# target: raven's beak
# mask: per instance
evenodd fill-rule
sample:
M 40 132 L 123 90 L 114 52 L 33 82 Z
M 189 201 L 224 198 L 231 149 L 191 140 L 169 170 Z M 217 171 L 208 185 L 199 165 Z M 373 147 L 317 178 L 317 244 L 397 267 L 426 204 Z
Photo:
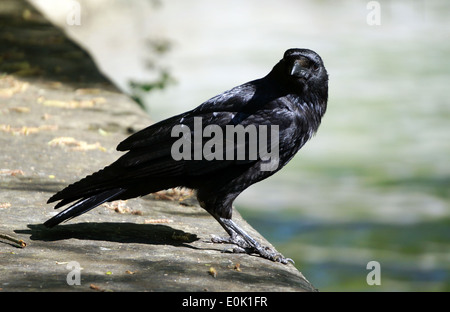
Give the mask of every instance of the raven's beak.
M 307 69 L 303 67 L 302 68 L 301 62 L 302 61 L 299 60 L 295 61 L 293 66 L 292 67 L 290 74 L 290 75 L 295 76 L 301 78 L 305 78 L 305 76 L 307 73 Z

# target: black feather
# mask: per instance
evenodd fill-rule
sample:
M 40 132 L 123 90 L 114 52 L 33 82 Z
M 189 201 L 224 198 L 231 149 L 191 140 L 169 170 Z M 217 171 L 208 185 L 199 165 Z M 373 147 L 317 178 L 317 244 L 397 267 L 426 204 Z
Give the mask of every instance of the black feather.
M 62 222 L 69 220 L 82 214 L 108 201 L 115 200 L 113 199 L 125 191 L 126 190 L 118 188 L 120 189 L 114 189 L 108 190 L 98 194 L 80 200 L 63 211 L 45 222 L 44 225 L 49 228 L 53 227 Z

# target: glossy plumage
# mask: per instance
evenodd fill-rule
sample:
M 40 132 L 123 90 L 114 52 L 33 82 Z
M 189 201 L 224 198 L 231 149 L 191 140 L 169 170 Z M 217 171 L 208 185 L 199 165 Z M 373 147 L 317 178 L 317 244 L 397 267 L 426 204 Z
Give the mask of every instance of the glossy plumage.
M 321 59 L 315 52 L 305 49 L 290 49 L 285 52 L 283 59 L 279 61 L 267 76 L 236 87 L 214 97 L 192 110 L 154 124 L 130 136 L 118 145 L 117 150 L 126 152 L 123 156 L 107 167 L 67 187 L 50 198 L 48 202 L 60 201 L 55 208 L 74 202 L 70 207 L 44 223 L 48 228 L 86 212 L 107 201 L 133 198 L 161 190 L 176 187 L 188 187 L 196 190 L 199 202 L 224 228 L 230 235 L 228 242 L 234 243 L 247 252 L 256 252 L 264 257 L 285 263 L 286 259 L 274 251 L 268 254 L 258 249 L 257 243 L 231 221 L 233 200 L 244 190 L 251 185 L 268 177 L 281 169 L 316 132 L 326 109 L 328 94 L 328 75 Z M 194 121 L 200 117 L 202 122 L 202 130 L 209 125 L 216 125 L 225 131 L 226 125 L 259 126 L 278 126 L 279 136 L 273 139 L 277 141 L 278 154 L 277 167 L 268 171 L 261 170 L 261 165 L 265 162 L 260 158 L 239 160 L 235 159 L 213 160 L 200 159 L 174 160 L 172 153 L 172 145 L 181 138 L 170 135 L 175 126 L 183 125 L 189 128 L 193 137 L 195 128 Z M 245 143 L 247 147 L 254 143 L 248 138 Z M 203 144 L 210 138 L 203 138 Z M 230 148 L 236 149 L 236 144 Z

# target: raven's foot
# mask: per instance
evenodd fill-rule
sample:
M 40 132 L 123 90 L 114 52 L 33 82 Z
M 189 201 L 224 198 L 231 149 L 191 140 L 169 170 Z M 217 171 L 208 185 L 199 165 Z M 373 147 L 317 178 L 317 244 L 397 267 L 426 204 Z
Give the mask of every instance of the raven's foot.
M 278 262 L 285 264 L 289 262 L 294 263 L 292 259 L 284 257 L 282 254 L 271 248 L 260 244 L 239 227 L 230 219 L 218 218 L 219 222 L 230 235 L 230 237 L 224 238 L 215 236 L 210 240 L 215 243 L 222 243 L 233 244 L 236 246 L 233 250 L 233 252 L 240 253 L 245 253 L 249 254 L 254 253 L 258 254 L 262 257 L 273 261 Z

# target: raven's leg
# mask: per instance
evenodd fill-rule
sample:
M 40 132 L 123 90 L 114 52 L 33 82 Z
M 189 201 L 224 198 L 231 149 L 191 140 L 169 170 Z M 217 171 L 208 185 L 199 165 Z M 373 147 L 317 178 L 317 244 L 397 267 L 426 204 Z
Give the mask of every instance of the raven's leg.
M 230 219 L 220 217 L 216 217 L 217 220 L 225 230 L 230 236 L 229 238 L 223 238 L 215 237 L 211 240 L 216 243 L 228 243 L 237 245 L 240 248 L 235 248 L 234 252 L 254 253 L 258 254 L 262 257 L 276 262 L 280 262 L 284 264 L 290 262 L 295 263 L 291 258 L 286 258 L 281 254 L 272 248 L 263 246 L 254 239 L 235 223 Z

